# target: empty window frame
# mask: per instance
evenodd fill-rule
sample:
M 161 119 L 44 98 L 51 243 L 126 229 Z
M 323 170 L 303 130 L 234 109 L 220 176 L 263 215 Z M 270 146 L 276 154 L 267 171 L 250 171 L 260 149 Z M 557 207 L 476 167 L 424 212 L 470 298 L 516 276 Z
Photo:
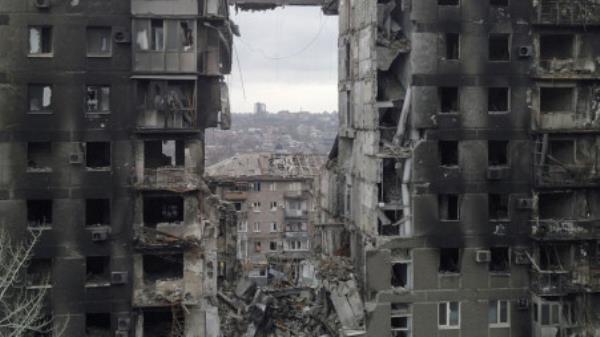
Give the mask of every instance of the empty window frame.
M 109 142 L 86 142 L 86 167 L 90 169 L 105 169 L 110 168 L 111 164 L 111 146 Z
M 52 56 L 53 48 L 53 32 L 52 27 L 48 26 L 30 26 L 28 30 L 29 38 L 29 50 L 28 52 L 29 56 Z
M 457 6 L 460 4 L 460 0 L 439 0 L 437 1 L 438 5 L 443 6 Z
M 489 271 L 497 273 L 506 273 L 510 271 L 510 251 L 508 247 L 491 247 L 490 250 L 491 259 L 489 265 Z
M 440 113 L 459 113 L 459 91 L 458 87 L 441 87 L 438 89 L 439 103 L 439 109 Z
M 490 0 L 490 6 L 495 7 L 505 7 L 509 6 L 509 0 Z
M 150 22 L 150 49 L 154 51 L 163 51 L 165 47 L 165 30 L 164 25 L 165 21 L 160 19 L 151 19 Z
M 143 210 L 144 226 L 155 227 L 159 224 L 181 225 L 184 221 L 184 198 L 178 195 L 151 195 L 143 197 Z
M 48 84 L 28 84 L 28 111 L 31 113 L 51 113 L 52 109 L 52 86 Z
M 439 273 L 460 273 L 460 248 L 440 248 L 439 251 Z
M 53 220 L 53 204 L 52 200 L 27 200 L 27 221 L 28 227 L 35 227 L 39 228 L 42 227 L 51 227 Z
M 185 128 L 194 127 L 196 124 L 195 105 L 196 107 L 195 81 L 189 80 L 153 81 L 141 80 L 137 81 L 136 92 L 136 102 L 137 108 L 142 115 L 140 115 L 142 126 L 147 127 L 170 128 Z
M 158 280 L 175 279 L 181 279 L 183 276 L 183 254 L 150 254 L 146 255 L 143 255 L 143 272 L 144 280 L 150 282 Z
M 507 300 L 490 300 L 488 307 L 488 320 L 490 327 L 510 327 L 510 302 Z
M 46 287 L 52 285 L 52 260 L 48 258 L 32 258 L 27 267 L 26 278 L 26 282 L 27 286 L 32 287 L 37 287 L 42 286 Z
M 574 35 L 568 34 L 545 34 L 539 36 L 540 60 L 551 60 L 555 59 L 562 60 L 573 59 L 575 56 L 575 39 Z
M 85 335 L 90 337 L 97 336 L 110 336 L 113 332 L 111 328 L 111 317 L 110 313 L 87 313 L 85 316 Z
M 574 219 L 574 207 L 576 199 L 572 193 L 563 192 L 561 193 L 540 193 L 538 199 L 538 213 L 540 219 Z
M 488 200 L 489 220 L 509 220 L 509 194 L 488 194 Z
M 410 305 L 405 303 L 391 303 L 391 312 L 390 319 L 391 333 L 391 337 L 412 337 L 412 315 Z
M 445 36 L 446 60 L 458 60 L 460 57 L 460 35 L 457 33 L 446 33 Z
M 548 164 L 555 165 L 571 165 L 575 164 L 575 160 L 576 146 L 575 140 L 571 139 L 556 139 L 548 142 Z
M 438 329 L 456 329 L 460 328 L 460 302 L 442 302 L 438 304 Z
M 458 221 L 460 218 L 460 210 L 459 195 L 455 194 L 442 194 L 438 196 L 439 218 L 442 221 Z
M 140 335 L 148 337 L 157 337 L 179 335 L 179 333 L 174 333 L 178 328 L 182 330 L 185 325 L 185 316 L 180 307 L 174 306 L 163 308 L 165 307 L 148 308 L 143 309 L 143 330 Z
M 571 113 L 574 111 L 575 101 L 575 88 L 571 87 L 540 87 L 540 113 Z
M 509 141 L 498 141 L 494 140 L 492 141 L 488 141 L 488 167 L 506 166 L 510 165 L 509 164 L 508 156 L 509 148 Z
M 91 86 L 86 86 L 86 94 L 85 105 L 86 113 L 104 113 L 102 114 L 110 113 L 110 86 L 102 85 L 95 85 Z
M 110 201 L 109 199 L 86 199 L 85 210 L 86 217 L 85 222 L 86 226 L 95 226 L 110 225 L 111 222 Z
M 411 265 L 409 261 L 399 261 L 395 262 L 392 262 L 391 269 L 391 286 L 394 287 L 411 288 Z
M 27 145 L 27 171 L 32 172 L 48 172 L 52 171 L 52 146 L 50 142 L 29 142 Z
M 88 27 L 86 32 L 87 54 L 88 57 L 104 57 L 111 56 L 112 50 L 112 32 L 111 27 Z
M 440 166 L 458 166 L 459 162 L 459 158 L 458 141 L 438 141 L 438 147 L 440 162 Z
M 180 140 L 159 140 L 155 141 L 148 141 L 144 142 L 144 167 L 148 169 L 154 169 L 164 167 L 183 167 L 185 159 L 185 150 L 184 141 Z
M 260 253 L 262 250 L 262 245 L 260 241 L 256 241 L 258 242 L 255 242 L 255 251 L 256 253 Z
M 509 88 L 505 87 L 489 87 L 488 90 L 488 112 L 493 113 L 497 113 L 508 112 L 510 109 L 510 92 Z
M 269 244 L 269 249 L 272 251 L 276 251 L 277 249 L 277 242 L 275 241 L 270 241 Z
M 110 256 L 87 256 L 86 259 L 86 283 L 91 284 L 105 284 L 110 282 Z
M 190 20 L 185 20 L 139 19 L 134 22 L 136 49 L 142 51 L 152 51 L 161 52 L 167 50 L 173 52 L 193 52 L 195 44 L 195 22 Z
M 489 39 L 489 47 L 488 45 L 489 59 L 491 61 L 510 61 L 510 34 L 490 34 Z

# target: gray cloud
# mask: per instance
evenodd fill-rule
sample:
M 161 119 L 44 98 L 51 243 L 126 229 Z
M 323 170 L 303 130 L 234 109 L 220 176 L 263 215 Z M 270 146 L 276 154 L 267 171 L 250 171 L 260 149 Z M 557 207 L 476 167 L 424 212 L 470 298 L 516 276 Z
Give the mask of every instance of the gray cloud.
M 235 46 L 241 67 L 246 94 L 244 98 L 238 66 L 235 59 L 232 74 L 228 79 L 231 93 L 232 111 L 243 112 L 251 111 L 254 103 L 258 101 L 265 102 L 270 111 L 303 109 L 316 112 L 337 110 L 337 17 L 324 16 L 318 7 L 287 7 L 265 12 L 246 12 L 232 13 L 232 19 L 239 25 L 242 37 L 235 39 Z

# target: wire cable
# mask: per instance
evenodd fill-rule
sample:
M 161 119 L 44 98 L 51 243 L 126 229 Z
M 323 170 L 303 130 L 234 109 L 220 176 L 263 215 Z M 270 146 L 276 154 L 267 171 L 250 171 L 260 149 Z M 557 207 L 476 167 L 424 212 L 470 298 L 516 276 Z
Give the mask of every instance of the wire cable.
M 238 71 L 240 75 L 240 79 L 242 90 L 243 96 L 245 101 L 247 101 L 246 93 L 243 75 L 241 64 L 239 58 L 239 54 L 235 45 L 236 44 L 233 44 L 234 52 L 236 58 L 237 68 L 238 66 Z

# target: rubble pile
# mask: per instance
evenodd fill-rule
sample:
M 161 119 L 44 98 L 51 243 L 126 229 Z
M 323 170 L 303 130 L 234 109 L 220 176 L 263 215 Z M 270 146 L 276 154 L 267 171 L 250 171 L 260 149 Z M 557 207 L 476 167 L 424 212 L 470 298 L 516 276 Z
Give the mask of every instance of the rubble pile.
M 330 337 L 345 336 L 348 331 L 362 330 L 364 318 L 364 308 L 356 284 L 349 259 L 336 257 L 319 261 L 318 279 L 314 287 L 291 286 L 284 282 L 272 286 L 258 288 L 253 281 L 246 279 L 240 280 L 234 289 L 224 289 L 218 293 L 222 337 Z

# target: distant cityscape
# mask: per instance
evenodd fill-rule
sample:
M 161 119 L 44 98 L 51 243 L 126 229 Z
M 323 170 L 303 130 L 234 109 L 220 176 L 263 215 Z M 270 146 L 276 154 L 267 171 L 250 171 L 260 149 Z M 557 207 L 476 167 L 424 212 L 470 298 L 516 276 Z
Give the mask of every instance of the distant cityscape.
M 262 152 L 295 153 L 328 154 L 334 142 L 338 125 L 338 116 L 337 112 L 310 113 L 305 111 L 298 112 L 282 111 L 271 113 L 267 112 L 265 103 L 256 103 L 254 113 L 232 113 L 232 125 L 230 130 L 206 129 L 206 167 L 238 154 Z

